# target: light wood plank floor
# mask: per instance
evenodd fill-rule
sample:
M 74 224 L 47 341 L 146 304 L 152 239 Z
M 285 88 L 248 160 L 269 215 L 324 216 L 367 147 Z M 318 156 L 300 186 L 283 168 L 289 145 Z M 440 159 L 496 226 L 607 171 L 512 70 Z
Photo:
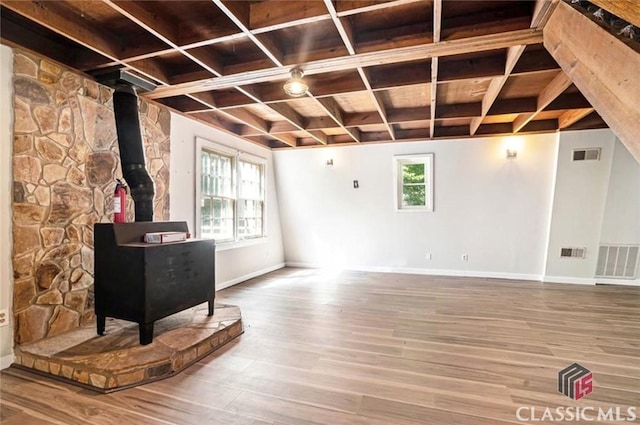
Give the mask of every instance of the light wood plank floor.
M 350 272 L 331 274 L 319 270 L 284 269 L 220 292 L 217 301 L 241 306 L 246 334 L 173 378 L 113 394 L 98 394 L 10 368 L 1 374 L 1 420 L 3 424 L 141 424 L 366 425 L 417 424 L 472 425 L 519 423 L 514 413 L 519 406 L 551 407 L 562 406 L 640 406 L 640 288 L 549 284 L 491 279 L 438 277 Z M 594 373 L 594 392 L 576 403 L 557 392 L 557 371 L 577 361 Z

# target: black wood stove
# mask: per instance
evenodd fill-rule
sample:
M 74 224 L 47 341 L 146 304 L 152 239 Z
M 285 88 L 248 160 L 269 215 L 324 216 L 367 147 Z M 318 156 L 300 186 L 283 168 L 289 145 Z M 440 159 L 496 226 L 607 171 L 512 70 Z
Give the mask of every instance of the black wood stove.
M 153 325 L 155 321 L 199 304 L 208 301 L 209 315 L 213 315 L 215 294 L 215 240 L 197 240 L 191 239 L 181 242 L 154 244 L 142 243 L 145 233 L 174 231 L 188 232 L 187 222 L 136 222 L 132 223 L 110 224 L 94 224 L 95 266 L 95 310 L 97 317 L 97 333 L 103 336 L 107 316 L 139 323 L 140 344 L 145 345 L 151 343 L 153 338 Z

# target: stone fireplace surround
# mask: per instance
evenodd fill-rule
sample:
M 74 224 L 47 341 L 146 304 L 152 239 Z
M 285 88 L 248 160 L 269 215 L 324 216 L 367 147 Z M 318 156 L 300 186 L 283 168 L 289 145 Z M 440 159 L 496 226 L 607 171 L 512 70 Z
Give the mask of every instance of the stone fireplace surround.
M 13 100 L 14 104 L 13 150 L 13 253 L 14 287 L 13 291 L 14 337 L 16 346 L 52 337 L 94 321 L 93 294 L 93 223 L 112 221 L 115 179 L 121 177 L 111 89 L 98 84 L 90 78 L 43 58 L 21 50 L 14 50 Z M 167 220 L 169 216 L 170 113 L 167 107 L 141 99 L 139 103 L 140 115 L 147 166 L 156 187 L 154 214 L 157 220 Z M 127 205 L 129 220 L 133 219 L 133 204 Z

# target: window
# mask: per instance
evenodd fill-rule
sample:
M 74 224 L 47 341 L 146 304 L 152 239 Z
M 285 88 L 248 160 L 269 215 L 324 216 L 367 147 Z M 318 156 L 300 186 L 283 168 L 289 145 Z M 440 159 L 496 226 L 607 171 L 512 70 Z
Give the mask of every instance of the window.
M 196 213 L 197 233 L 198 237 L 216 239 L 217 243 L 233 242 L 264 237 L 265 187 L 265 178 L 266 160 L 260 158 L 197 138 L 197 178 L 199 182 L 196 190 L 200 205 Z
M 433 211 L 433 154 L 420 154 L 418 155 L 406 155 L 394 157 L 394 172 L 396 183 L 396 209 L 399 211 Z

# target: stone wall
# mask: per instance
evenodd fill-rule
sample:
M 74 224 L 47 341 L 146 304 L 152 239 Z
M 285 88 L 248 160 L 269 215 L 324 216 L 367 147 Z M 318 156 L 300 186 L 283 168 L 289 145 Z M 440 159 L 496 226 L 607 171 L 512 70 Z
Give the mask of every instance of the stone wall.
M 93 259 L 93 223 L 112 221 L 115 179 L 122 176 L 120 166 L 111 90 L 77 73 L 36 56 L 16 50 L 14 59 L 13 206 L 13 244 L 15 340 L 18 345 L 55 335 L 94 320 Z M 166 220 L 169 216 L 169 195 L 170 115 L 168 110 L 160 105 L 140 100 L 140 115 L 148 169 L 156 184 L 155 220 Z M 133 204 L 130 198 L 127 206 L 129 221 L 133 221 Z

